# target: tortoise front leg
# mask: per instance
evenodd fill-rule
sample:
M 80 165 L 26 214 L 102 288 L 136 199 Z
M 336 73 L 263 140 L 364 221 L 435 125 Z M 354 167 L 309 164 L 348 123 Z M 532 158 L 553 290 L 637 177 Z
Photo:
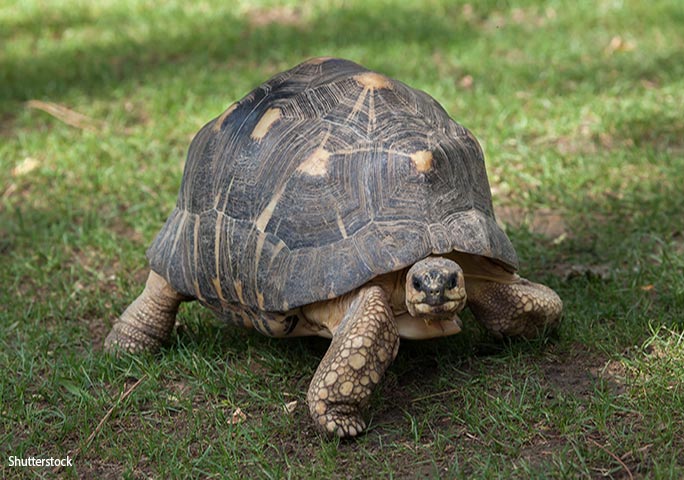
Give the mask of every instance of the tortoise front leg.
M 164 278 L 153 271 L 150 271 L 144 290 L 136 300 L 130 304 L 114 324 L 111 331 L 105 340 L 105 350 L 110 351 L 122 350 L 133 353 L 157 351 L 170 337 L 180 303 L 190 299 L 175 291 Z
M 369 286 L 359 291 L 333 335 L 333 339 L 312 380 L 307 397 L 310 413 L 318 429 L 326 433 L 331 433 L 343 437 L 353 437 L 365 429 L 366 425 L 361 415 L 362 408 L 367 405 L 373 389 L 379 382 L 388 367 L 396 356 L 399 346 L 399 337 L 396 325 L 384 291 L 379 286 Z
M 544 285 L 532 282 L 517 276 L 515 282 L 503 283 L 488 280 L 472 279 L 466 280 L 466 287 L 469 307 L 478 321 L 497 337 L 521 337 L 529 339 L 536 337 L 546 329 L 556 327 L 560 321 L 563 307 L 560 297 L 550 288 Z

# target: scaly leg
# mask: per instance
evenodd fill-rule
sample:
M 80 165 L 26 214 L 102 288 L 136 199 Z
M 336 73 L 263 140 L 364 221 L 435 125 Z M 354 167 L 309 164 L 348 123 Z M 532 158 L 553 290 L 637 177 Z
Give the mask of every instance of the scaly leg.
M 144 290 L 136 300 L 128 307 L 114 324 L 112 329 L 105 341 L 105 350 L 110 351 L 122 350 L 133 353 L 157 351 L 169 338 L 174 325 L 176 316 L 180 303 L 190 299 L 175 291 L 163 277 L 151 271 L 148 277 Z
M 310 413 L 318 429 L 342 437 L 353 437 L 365 429 L 366 425 L 361 415 L 361 410 L 368 402 L 373 389 L 379 382 L 398 352 L 399 337 L 396 325 L 384 291 L 378 285 L 361 289 L 351 304 L 345 316 L 333 334 L 333 339 L 312 380 L 307 397 Z
M 466 281 L 466 287 L 469 307 L 477 319 L 491 332 L 498 337 L 521 337 L 530 339 L 536 337 L 546 329 L 556 327 L 560 320 L 563 306 L 560 297 L 551 289 L 543 285 L 531 282 L 518 276 L 517 281 L 510 283 L 501 283 L 493 281 L 473 279 Z

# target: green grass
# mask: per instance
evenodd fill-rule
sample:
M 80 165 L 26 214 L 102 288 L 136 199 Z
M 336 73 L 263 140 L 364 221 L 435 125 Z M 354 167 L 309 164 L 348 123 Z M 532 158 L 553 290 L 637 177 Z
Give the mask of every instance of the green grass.
M 8 456 L 63 457 L 78 450 L 74 466 L 60 473 L 70 478 L 368 478 L 684 478 L 684 39 L 684 8 L 679 1 L 511 2 L 491 0 L 466 4 L 445 1 L 197 2 L 100 1 L 9 2 L 0 0 L 0 421 L 0 477 L 52 477 L 50 469 L 10 469 Z M 556 288 L 566 304 L 564 321 L 557 337 L 533 343 L 498 344 L 467 320 L 464 335 L 427 342 L 405 342 L 371 404 L 369 433 L 354 441 L 326 440 L 314 432 L 304 405 L 308 383 L 328 344 L 322 339 L 273 340 L 218 324 L 207 311 L 194 304 L 183 307 L 174 343 L 160 355 L 114 360 L 102 354 L 102 342 L 113 320 L 139 292 L 146 274 L 144 251 L 174 205 L 188 142 L 201 125 L 271 75 L 317 54 L 347 57 L 431 93 L 453 116 L 476 134 L 485 149 L 495 203 L 522 260 L 522 274 Z M 73 126 L 26 103 L 32 99 L 59 104 L 88 117 Z M 121 394 L 141 378 L 140 384 L 122 400 Z M 291 415 L 282 406 L 298 401 Z

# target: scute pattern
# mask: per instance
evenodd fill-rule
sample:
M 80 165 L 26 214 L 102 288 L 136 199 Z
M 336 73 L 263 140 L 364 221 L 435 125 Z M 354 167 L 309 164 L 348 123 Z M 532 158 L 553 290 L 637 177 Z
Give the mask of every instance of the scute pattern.
M 362 291 L 345 316 L 311 382 L 307 396 L 310 412 L 321 430 L 341 436 L 355 436 L 366 427 L 359 412 L 368 402 L 372 392 L 397 354 L 399 347 L 399 335 L 384 293 L 379 286 L 371 286 Z
M 563 307 L 562 301 L 554 291 L 545 285 L 537 284 L 522 278 L 515 284 L 503 284 L 492 282 L 477 282 L 469 287 L 470 309 L 484 326 L 496 336 L 521 337 L 530 339 L 535 338 L 545 329 L 552 329 L 556 327 L 560 320 Z
M 354 79 L 368 70 L 346 59 L 304 63 L 267 81 L 201 130 L 191 144 L 176 208 L 148 251 L 152 269 L 167 278 L 174 288 L 220 311 L 230 302 L 268 311 L 284 311 L 305 304 L 338 296 L 359 286 L 375 276 L 399 269 L 430 255 L 457 250 L 487 256 L 517 269 L 517 258 L 511 243 L 496 224 L 481 148 L 470 132 L 453 121 L 434 99 L 395 80 L 376 81 L 369 87 Z M 431 153 L 429 168 L 417 165 L 410 155 L 423 151 Z M 324 160 L 307 169 L 305 162 L 323 151 Z M 266 114 L 269 121 L 258 124 Z

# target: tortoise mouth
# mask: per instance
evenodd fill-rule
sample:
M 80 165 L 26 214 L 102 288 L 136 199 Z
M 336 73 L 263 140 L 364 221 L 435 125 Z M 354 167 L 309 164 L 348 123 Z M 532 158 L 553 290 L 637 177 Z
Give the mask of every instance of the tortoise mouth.
M 438 303 L 427 302 L 414 304 L 414 309 L 418 314 L 425 315 L 442 317 L 447 316 L 453 313 L 458 313 L 459 309 L 459 302 L 455 301 L 448 301 L 437 304 Z
M 423 301 L 415 302 L 407 301 L 407 308 L 410 314 L 415 317 L 425 317 L 426 325 L 428 320 L 449 318 L 458 313 L 465 307 L 466 301 L 465 289 L 462 295 L 455 298 L 451 298 L 445 301 L 438 302 L 432 301 L 428 298 Z
M 399 333 L 402 338 L 418 340 L 448 336 L 460 333 L 462 329 L 462 322 L 456 313 L 443 318 L 432 316 L 423 316 L 419 319 L 414 317 L 407 313 L 396 316 L 397 325 Z

